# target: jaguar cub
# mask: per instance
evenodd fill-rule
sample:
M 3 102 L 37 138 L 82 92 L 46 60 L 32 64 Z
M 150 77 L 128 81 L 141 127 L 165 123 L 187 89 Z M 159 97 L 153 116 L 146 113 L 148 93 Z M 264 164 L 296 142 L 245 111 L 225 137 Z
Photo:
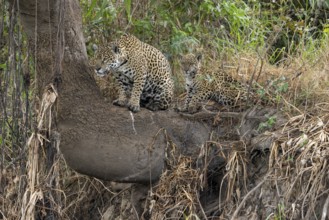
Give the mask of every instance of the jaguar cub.
M 229 105 L 233 106 L 239 101 L 247 99 L 247 87 L 242 84 L 234 79 L 226 73 L 219 70 L 210 70 L 203 68 L 201 63 L 202 59 L 202 54 L 188 54 L 181 57 L 180 61 L 182 69 L 185 75 L 187 96 L 185 100 L 184 107 L 179 111 L 183 111 L 191 113 L 195 113 L 200 106 L 200 101 L 210 100 L 210 99 L 224 105 Z
M 111 43 L 107 46 L 99 49 L 96 53 L 97 58 L 101 60 L 102 66 L 96 68 L 96 72 L 99 76 L 103 76 L 109 72 L 112 73 L 118 86 L 119 97 L 112 103 L 119 106 L 126 106 L 133 112 L 138 112 L 141 106 L 153 111 L 164 110 L 168 108 L 172 100 L 174 86 L 172 78 L 170 65 L 165 56 L 158 50 L 152 46 L 141 41 L 134 36 L 129 34 L 124 34 L 118 40 Z

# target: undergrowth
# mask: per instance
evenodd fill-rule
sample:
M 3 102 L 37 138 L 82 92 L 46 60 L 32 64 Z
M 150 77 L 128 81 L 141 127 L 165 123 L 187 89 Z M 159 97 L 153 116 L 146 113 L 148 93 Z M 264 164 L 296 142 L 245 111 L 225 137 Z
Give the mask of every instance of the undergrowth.
M 255 179 L 247 169 L 250 156 L 255 151 L 242 142 L 237 148 L 232 142 L 226 146 L 218 141 L 203 146 L 202 150 L 207 151 L 210 147 L 215 148 L 215 157 L 225 158 L 225 167 L 216 167 L 223 175 L 221 182 L 216 184 L 223 185 L 224 193 L 219 196 L 221 204 L 216 203 L 207 213 L 202 207 L 199 197 L 205 186 L 204 180 L 210 170 L 200 168 L 191 158 L 180 156 L 174 158 L 168 169 L 154 188 L 150 198 L 154 209 L 150 210 L 150 217 L 177 216 L 184 219 L 201 219 L 205 216 L 237 217 L 242 213 L 246 214 L 249 204 L 259 202 L 249 198 L 252 193 L 256 193 L 268 207 L 262 207 L 265 211 L 260 215 L 268 219 L 308 218 L 319 218 L 328 208 L 328 154 L 329 65 L 329 44 L 328 4 L 324 1 L 283 1 L 232 0 L 219 2 L 210 0 L 198 1 L 173 1 L 143 0 L 138 1 L 80 0 L 88 53 L 92 58 L 94 45 L 101 46 L 127 32 L 134 34 L 140 39 L 160 49 L 171 62 L 177 90 L 181 94 L 184 86 L 177 57 L 180 53 L 203 51 L 209 65 L 214 62 L 236 77 L 246 82 L 251 81 L 259 86 L 259 94 L 268 95 L 275 101 L 277 109 L 287 115 L 288 121 L 279 128 L 274 126 L 276 119 L 269 117 L 267 121 L 260 125 L 259 131 L 267 130 L 266 135 L 274 139 L 270 148 L 258 150 L 268 155 L 263 180 Z M 46 167 L 47 161 L 43 154 L 35 154 L 31 151 L 49 141 L 43 138 L 48 128 L 41 126 L 44 119 L 36 114 L 50 109 L 33 107 L 33 88 L 35 79 L 32 56 L 25 50 L 27 43 L 20 27 L 18 15 L 5 1 L 1 1 L 0 36 L 0 104 L 1 108 L 0 121 L 1 170 L 0 177 L 0 219 L 17 219 L 21 217 L 41 218 L 51 214 L 59 219 L 77 219 L 86 215 L 86 207 L 99 218 L 107 209 L 109 198 L 117 194 L 111 190 L 109 183 L 79 175 L 66 166 L 62 157 L 58 155 L 53 167 Z M 35 189 L 27 188 L 29 181 L 36 181 L 37 177 L 44 180 Z M 276 189 L 264 198 L 261 189 Z M 58 181 L 57 188 L 52 188 L 53 181 Z M 107 80 L 98 82 L 104 85 L 108 87 Z M 34 216 L 37 208 L 40 216 Z M 204 159 L 206 154 L 199 153 Z M 111 89 L 106 94 L 114 93 Z M 165 201 L 169 196 L 171 202 Z
M 267 97 L 275 103 L 275 108 L 290 117 L 296 116 L 304 119 L 304 123 L 290 125 L 292 119 L 285 125 L 279 138 L 273 133 L 267 133 L 274 141 L 270 149 L 267 167 L 262 181 L 251 179 L 249 155 L 255 151 L 245 144 L 237 149 L 232 145 L 233 149 L 225 154 L 223 150 L 220 154 L 226 161 L 226 169 L 218 172 L 223 172 L 219 198 L 220 204 L 212 208 L 203 209 L 199 200 L 205 185 L 207 173 L 213 171 L 196 167 L 191 158 L 177 157 L 152 191 L 150 216 L 154 219 L 163 219 L 172 217 L 188 219 L 203 219 L 213 215 L 233 219 L 241 215 L 248 215 L 245 210 L 254 210 L 253 205 L 258 203 L 250 193 L 257 194 L 263 201 L 263 211 L 250 212 L 267 219 L 310 218 L 314 215 L 321 215 L 321 209 L 314 210 L 326 193 L 322 193 L 326 185 L 323 174 L 318 168 L 329 169 L 321 158 L 318 163 L 312 163 L 302 169 L 300 164 L 304 164 L 313 157 L 311 151 L 301 151 L 298 146 L 293 144 L 284 149 L 285 143 L 291 143 L 298 139 L 298 134 L 292 135 L 289 125 L 302 131 L 312 127 L 312 122 L 318 118 L 310 115 L 324 114 L 329 102 L 328 55 L 328 22 L 327 18 L 328 8 L 319 8 L 316 1 L 303 3 L 286 1 L 263 2 L 259 1 L 225 1 L 219 2 L 208 0 L 194 2 L 178 1 L 149 1 L 135 2 L 125 1 L 117 7 L 115 15 L 124 14 L 109 22 L 94 28 L 99 28 L 106 32 L 111 24 L 111 33 L 105 33 L 108 40 L 118 38 L 124 31 L 134 34 L 140 39 L 161 49 L 171 62 L 178 95 L 184 90 L 184 83 L 177 57 L 183 53 L 201 51 L 206 59 L 205 63 L 211 67 L 218 66 L 237 78 L 247 83 L 257 84 L 259 96 Z M 278 119 L 274 115 L 257 127 L 259 133 L 273 130 Z M 316 136 L 312 143 L 323 146 L 328 144 L 321 127 L 321 140 Z M 312 179 L 309 175 L 314 176 L 317 182 L 315 187 L 294 184 Z M 277 194 L 262 196 L 262 192 L 266 193 L 277 184 Z M 90 35 L 90 43 L 98 43 L 100 38 Z M 325 154 L 327 148 L 323 147 L 319 150 L 319 156 Z M 282 199 L 279 198 L 287 189 L 290 193 Z M 325 115 L 321 120 L 323 125 L 328 122 Z M 97 8 L 95 16 L 103 9 Z M 265 207 L 266 205 L 277 207 L 273 209 Z M 88 1 L 82 1 L 88 6 Z M 287 168 L 286 163 L 291 164 Z M 220 142 L 216 145 L 221 146 Z

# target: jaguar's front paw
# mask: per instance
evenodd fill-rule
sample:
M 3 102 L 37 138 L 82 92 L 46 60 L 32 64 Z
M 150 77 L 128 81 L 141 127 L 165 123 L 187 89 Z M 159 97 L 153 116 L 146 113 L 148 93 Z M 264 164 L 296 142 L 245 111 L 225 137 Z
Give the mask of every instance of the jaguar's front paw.
M 195 106 L 192 106 L 188 107 L 188 113 L 192 114 L 196 113 L 199 109 L 199 107 Z
M 185 107 L 177 107 L 174 109 L 178 112 L 186 112 L 189 110 Z
M 146 106 L 146 108 L 152 111 L 156 111 L 160 110 L 159 106 L 157 105 L 150 105 Z
M 114 100 L 113 103 L 114 105 L 123 107 L 126 106 L 127 102 L 126 100 L 118 99 Z
M 145 105 L 146 108 L 152 111 L 157 111 L 161 109 L 165 109 L 163 108 L 161 108 L 158 102 L 155 102 L 151 101 Z
M 138 112 L 139 110 L 140 112 L 140 106 L 138 105 L 128 104 L 128 109 L 134 113 Z

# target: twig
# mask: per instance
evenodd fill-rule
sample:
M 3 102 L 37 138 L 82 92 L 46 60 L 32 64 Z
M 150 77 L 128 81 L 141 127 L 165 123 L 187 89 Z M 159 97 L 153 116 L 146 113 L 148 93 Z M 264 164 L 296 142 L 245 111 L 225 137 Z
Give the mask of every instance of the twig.
M 260 76 L 262 72 L 264 64 L 264 59 L 260 54 L 258 50 L 257 49 L 257 53 L 260 58 L 261 63 L 260 64 L 260 68 L 257 76 L 255 80 L 255 82 L 258 82 Z
M 199 201 L 199 196 L 197 196 L 196 199 L 200 208 L 202 214 L 204 218 L 204 219 L 208 219 L 201 204 L 200 199 Z M 195 191 L 196 196 L 198 194 L 196 190 Z
M 242 201 L 237 208 L 232 216 L 231 220 L 233 220 L 237 219 L 237 216 L 239 212 L 249 196 L 254 192 L 266 181 L 268 176 L 269 176 L 270 173 L 268 173 L 260 183 L 250 191 L 246 194 Z
M 329 199 L 329 194 L 328 196 L 323 207 L 321 220 L 325 220 L 328 213 Z
M 115 192 L 111 191 L 108 187 L 106 187 L 102 181 L 96 178 L 92 178 L 101 184 L 105 190 L 109 192 L 114 195 L 116 195 Z
M 256 73 L 257 67 L 260 59 L 263 59 L 258 57 L 256 64 L 254 65 L 254 69 L 250 80 L 249 81 L 248 89 L 247 94 L 247 103 L 249 103 L 250 94 L 251 86 L 252 88 L 252 83 L 254 79 L 254 77 Z
M 138 215 L 138 213 L 134 205 L 132 204 L 131 204 L 136 218 L 138 220 L 140 219 Z
M 113 200 L 113 199 L 117 197 L 128 190 L 132 188 L 134 186 L 130 185 L 132 186 L 129 186 L 123 189 L 112 197 L 111 196 L 110 203 L 111 204 Z
M 136 131 L 134 122 L 135 122 L 133 113 L 130 111 L 129 110 L 132 121 L 132 127 L 135 135 L 137 135 L 137 131 Z

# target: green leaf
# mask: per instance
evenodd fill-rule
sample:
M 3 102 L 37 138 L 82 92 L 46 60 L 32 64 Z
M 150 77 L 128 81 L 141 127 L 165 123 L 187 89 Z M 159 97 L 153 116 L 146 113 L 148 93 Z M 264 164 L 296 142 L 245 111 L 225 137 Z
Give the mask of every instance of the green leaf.
M 91 4 L 88 11 L 87 11 L 86 16 L 88 19 L 91 15 L 91 14 L 95 7 L 97 2 L 97 0 L 92 0 Z
M 131 0 L 124 0 L 125 9 L 128 17 L 129 22 L 131 22 Z

